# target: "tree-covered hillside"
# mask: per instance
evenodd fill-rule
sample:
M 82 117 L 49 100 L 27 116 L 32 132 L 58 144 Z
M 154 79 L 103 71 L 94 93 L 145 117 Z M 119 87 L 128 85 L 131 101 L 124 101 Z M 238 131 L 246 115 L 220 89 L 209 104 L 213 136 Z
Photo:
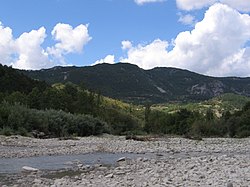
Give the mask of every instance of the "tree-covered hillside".
M 119 63 L 117 64 L 99 64 L 94 66 L 80 67 L 57 67 L 36 71 L 22 71 L 27 75 L 35 79 L 43 80 L 50 84 L 59 83 L 57 82 L 65 83 L 69 81 L 78 85 L 83 84 L 90 90 L 100 91 L 103 95 L 121 100 L 138 104 L 153 103 L 160 103 L 173 101 L 184 102 L 202 101 L 207 100 L 225 93 L 234 93 L 239 95 L 250 96 L 250 78 L 224 77 L 226 78 L 211 77 L 202 75 L 192 72 L 175 68 L 166 68 L 160 67 L 149 70 L 144 70 L 135 65 L 127 63 Z
M 110 98 L 104 97 L 98 93 L 92 92 L 80 86 L 70 83 L 61 84 L 61 83 L 50 86 L 42 82 L 32 80 L 9 67 L 2 67 L 4 72 L 3 76 L 5 81 L 1 82 L 0 101 L 0 130 L 15 133 L 22 132 L 41 131 L 49 136 L 57 136 L 73 134 L 81 136 L 95 134 L 103 132 L 118 134 L 124 133 L 130 131 L 135 131 L 142 128 L 143 115 L 141 115 L 141 111 L 136 107 Z M 96 124 L 97 122 L 100 126 L 97 133 Z M 78 129 L 85 129 L 87 132 Z M 17 85 L 14 87 L 11 85 Z
M 10 92 L 17 91 L 25 93 L 28 93 L 33 90 L 32 89 L 36 87 L 40 90 L 40 89 L 44 89 L 48 86 L 45 82 L 37 81 L 26 76 L 21 73 L 17 73 L 14 69 L 10 67 L 4 66 L 0 64 L 0 92 L 4 93 L 5 92 L 12 93 Z

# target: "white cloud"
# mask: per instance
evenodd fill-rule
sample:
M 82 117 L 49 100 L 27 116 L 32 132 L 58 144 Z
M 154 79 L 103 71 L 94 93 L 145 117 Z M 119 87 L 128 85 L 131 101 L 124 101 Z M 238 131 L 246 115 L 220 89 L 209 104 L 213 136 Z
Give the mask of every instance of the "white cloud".
M 212 5 L 217 2 L 229 5 L 231 7 L 240 11 L 247 12 L 249 12 L 250 10 L 250 0 L 176 0 L 177 7 L 180 9 L 189 11 L 191 10 L 200 9 L 206 7 L 210 7 L 208 6 Z
M 185 15 L 179 14 L 180 17 L 178 21 L 184 24 L 185 25 L 194 25 L 195 21 L 195 17 L 189 14 Z
M 136 4 L 141 5 L 148 3 L 162 2 L 167 1 L 165 0 L 134 0 Z
M 250 0 L 220 0 L 220 2 L 228 5 L 240 11 L 246 12 L 250 12 Z
M 58 43 L 54 46 L 50 48 L 47 49 L 49 53 L 50 54 L 54 56 L 58 59 L 64 64 L 64 60 L 63 55 L 70 53 L 78 53 L 82 52 L 84 45 L 86 45 L 92 38 L 89 36 L 88 31 L 88 25 L 82 25 L 82 24 L 74 28 L 68 24 L 58 23 L 54 28 L 52 32 L 51 33 L 53 37 Z
M 103 59 L 98 60 L 93 64 L 92 65 L 100 64 L 104 63 L 113 64 L 115 63 L 115 56 L 113 55 L 108 55 Z
M 52 35 L 56 41 L 60 41 L 53 46 L 46 49 L 45 50 L 42 46 L 47 36 L 46 34 L 46 30 L 43 26 L 37 30 L 33 30 L 29 32 L 25 32 L 15 39 L 12 34 L 12 29 L 8 27 L 4 27 L 0 21 L 0 64 L 11 65 L 16 68 L 25 69 L 38 69 L 51 67 L 57 65 L 68 65 L 64 60 L 64 56 L 70 53 L 80 53 L 91 38 L 88 34 L 88 28 L 84 25 L 80 25 L 73 29 L 70 25 L 64 24 L 57 24 L 52 31 Z
M 0 63 L 3 64 L 10 64 L 11 62 L 11 56 L 12 52 L 14 49 L 14 42 L 12 34 L 12 29 L 8 27 L 4 27 L 0 21 Z
M 235 10 L 225 5 L 219 4 L 215 4 L 208 9 L 203 20 L 197 23 L 192 31 L 180 32 L 174 41 L 174 48 L 170 51 L 167 50 L 168 42 L 164 41 L 158 39 L 147 45 L 137 45 L 128 49 L 127 58 L 123 58 L 122 61 L 136 64 L 143 68 L 149 69 L 158 66 L 167 66 L 183 68 L 205 74 L 217 76 L 226 76 L 230 75 L 245 76 L 250 76 L 250 48 L 244 47 L 249 40 L 250 42 L 250 16 L 246 14 L 241 14 Z
M 28 69 L 40 69 L 44 67 L 52 65 L 52 62 L 49 60 L 47 52 L 41 47 L 41 45 L 44 41 L 46 37 L 46 31 L 44 27 L 39 28 L 41 29 L 35 30 L 30 31 L 32 32 L 27 33 L 23 33 L 15 42 L 16 52 L 19 56 L 17 60 L 12 63 L 13 67 L 23 69 L 23 68 Z
M 180 9 L 184 10 L 188 10 L 188 11 L 196 9 L 200 9 L 204 7 L 207 7 L 213 4 L 219 0 L 176 0 L 177 7 Z
M 128 51 L 128 58 L 121 58 L 120 61 L 123 62 L 127 62 L 136 64 L 140 67 L 144 68 L 145 69 L 150 69 L 156 66 L 160 66 L 164 63 L 167 58 L 168 53 L 166 50 L 168 46 L 168 42 L 166 41 L 161 41 L 160 39 L 156 39 L 151 43 L 147 45 L 143 45 L 139 44 L 139 45 L 135 47 L 131 47 Z
M 180 33 L 175 40 L 175 47 L 169 54 L 168 60 L 174 62 L 179 63 L 180 67 L 191 69 L 198 72 L 213 75 L 225 75 L 238 74 L 232 70 L 228 65 L 228 71 L 222 70 L 222 64 L 225 68 L 225 60 L 229 58 L 240 51 L 244 45 L 250 38 L 250 16 L 248 15 L 241 14 L 229 7 L 225 5 L 219 4 L 215 4 L 209 8 L 205 15 L 204 19 L 200 22 L 196 24 L 195 29 L 190 32 L 189 31 Z M 244 74 L 245 75 L 249 74 L 246 71 Z M 235 65 L 238 64 L 234 60 Z
M 130 41 L 126 40 L 125 40 L 123 41 L 122 42 L 122 48 L 123 50 L 130 49 L 132 47 L 132 43 Z

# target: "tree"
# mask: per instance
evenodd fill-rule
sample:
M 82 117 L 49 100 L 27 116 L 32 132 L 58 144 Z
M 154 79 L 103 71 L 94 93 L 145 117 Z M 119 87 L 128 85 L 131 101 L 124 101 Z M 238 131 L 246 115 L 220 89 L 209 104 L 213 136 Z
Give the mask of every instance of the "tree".
M 42 109 L 42 92 L 36 87 L 29 93 L 28 98 L 28 104 L 31 108 Z
M 214 120 L 214 116 L 213 112 L 211 108 L 209 108 L 208 110 L 207 108 L 206 115 L 206 120 L 209 121 Z
M 246 111 L 250 109 L 250 102 L 247 102 L 243 108 L 243 109 L 241 110 Z
M 150 131 L 150 126 L 149 119 L 151 111 L 151 105 L 150 104 L 146 104 L 145 108 L 144 117 L 145 121 L 144 130 L 149 133 Z

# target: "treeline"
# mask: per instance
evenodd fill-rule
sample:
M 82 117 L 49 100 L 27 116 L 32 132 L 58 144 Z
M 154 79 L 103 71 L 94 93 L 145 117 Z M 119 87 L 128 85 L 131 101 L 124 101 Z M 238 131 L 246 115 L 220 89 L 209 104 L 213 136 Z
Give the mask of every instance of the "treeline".
M 44 110 L 30 109 L 24 106 L 17 104 L 12 105 L 6 102 L 3 102 L 0 107 L 0 121 L 1 133 L 5 135 L 18 134 L 25 136 L 31 134 L 43 137 L 66 137 L 74 135 L 75 136 L 82 136 L 97 135 L 101 134 L 106 131 L 108 131 L 106 123 L 100 120 L 89 115 L 80 114 L 76 115 L 71 114 L 65 112 L 61 110 L 54 110 L 52 109 L 48 110 Z
M 119 103 L 112 100 L 108 100 L 101 95 L 84 89 L 71 83 L 54 85 L 53 87 L 48 87 L 44 90 L 35 87 L 31 92 L 27 94 L 17 91 L 7 94 L 2 93 L 0 96 L 1 107 L 0 114 L 0 127 L 3 135 L 6 132 L 16 133 L 20 133 L 20 128 L 24 131 L 30 132 L 35 130 L 43 132 L 47 135 L 53 136 L 53 137 L 73 135 L 74 134 L 79 136 L 96 135 L 103 132 L 115 134 L 123 134 L 132 131 L 137 131 L 141 128 L 143 123 L 142 120 L 131 114 L 131 108 L 126 108 L 119 106 Z
M 149 133 L 160 134 L 173 134 L 191 138 L 214 137 L 231 137 L 242 138 L 250 136 L 250 102 L 245 105 L 241 111 L 235 112 L 233 115 L 229 112 L 224 112 L 223 116 L 219 118 L 215 116 L 213 111 L 210 109 L 207 110 L 206 115 L 198 112 L 194 112 L 184 109 L 182 109 L 174 113 L 167 113 L 162 111 L 152 110 L 151 112 L 150 106 L 147 106 L 145 110 L 145 125 L 144 130 Z

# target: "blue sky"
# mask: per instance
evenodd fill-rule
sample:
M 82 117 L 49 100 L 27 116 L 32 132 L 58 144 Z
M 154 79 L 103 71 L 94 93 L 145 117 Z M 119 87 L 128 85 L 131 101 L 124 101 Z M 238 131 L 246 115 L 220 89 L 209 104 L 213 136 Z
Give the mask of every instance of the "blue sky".
M 200 73 L 217 76 L 250 76 L 250 51 L 249 47 L 250 35 L 250 0 L 240 0 L 236 2 L 232 0 L 205 0 L 201 2 L 192 0 L 67 0 L 9 0 L 0 3 L 0 63 L 23 69 L 36 69 L 47 68 L 57 65 L 73 65 L 82 66 L 105 62 L 112 63 L 119 61 L 133 63 L 145 69 L 150 69 L 157 66 L 184 68 Z

